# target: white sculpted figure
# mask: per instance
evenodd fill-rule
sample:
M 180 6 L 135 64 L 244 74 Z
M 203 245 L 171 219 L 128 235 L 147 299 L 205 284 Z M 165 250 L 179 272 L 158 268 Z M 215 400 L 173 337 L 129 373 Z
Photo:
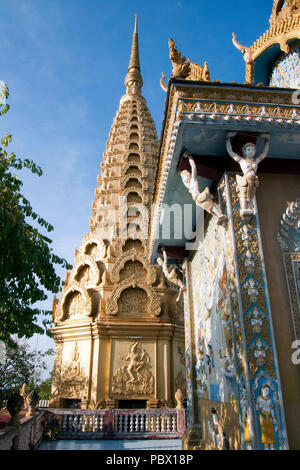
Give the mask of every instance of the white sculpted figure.
M 231 140 L 237 133 L 235 132 L 228 132 L 226 138 L 226 145 L 228 153 L 234 160 L 238 162 L 243 173 L 243 177 L 237 175 L 237 183 L 240 195 L 241 213 L 242 216 L 254 215 L 253 201 L 256 193 L 256 189 L 259 185 L 259 181 L 257 175 L 256 175 L 259 163 L 265 159 L 269 153 L 270 143 L 270 134 L 261 134 L 265 141 L 263 152 L 256 158 L 256 145 L 252 143 L 246 143 L 242 149 L 243 157 L 233 152 Z
M 163 260 L 162 258 L 158 258 L 157 260 L 158 264 L 162 267 L 163 272 L 166 278 L 180 289 L 179 294 L 175 302 L 179 302 L 182 293 L 186 288 L 184 284 L 180 278 L 178 276 L 176 272 L 176 268 L 172 267 L 169 268 L 167 264 L 167 256 L 166 252 L 163 247 L 162 249 L 163 255 Z
M 203 192 L 200 192 L 197 177 L 197 172 L 196 165 L 191 155 L 187 151 L 184 155 L 184 157 L 189 159 L 190 166 L 191 166 L 192 173 L 186 170 L 184 170 L 180 173 L 183 183 L 188 189 L 196 204 L 201 207 L 205 210 L 212 215 L 217 217 L 218 221 L 217 223 L 221 224 L 227 220 L 227 218 L 222 212 L 219 206 L 213 201 L 213 197 L 210 192 L 209 187 L 206 187 Z

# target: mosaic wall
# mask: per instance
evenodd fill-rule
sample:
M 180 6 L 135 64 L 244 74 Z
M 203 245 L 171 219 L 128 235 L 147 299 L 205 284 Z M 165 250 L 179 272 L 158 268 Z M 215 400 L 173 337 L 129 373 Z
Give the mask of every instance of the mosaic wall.
M 216 224 L 216 219 L 212 218 L 209 223 L 204 240 L 200 245 L 192 264 L 193 293 L 195 330 L 195 340 L 197 355 L 196 363 L 198 396 L 217 402 L 237 402 L 237 388 L 232 330 L 230 293 L 229 288 L 229 280 L 226 263 L 225 242 L 225 229 Z
M 204 236 L 190 265 L 189 283 L 191 292 L 189 308 L 191 316 L 189 330 L 195 345 L 191 360 L 194 376 L 190 382 L 190 396 L 197 392 L 198 402 L 204 399 L 212 402 L 227 405 L 238 405 L 242 448 L 247 449 L 287 449 L 287 441 L 277 363 L 275 351 L 270 308 L 260 235 L 258 215 L 246 218 L 240 215 L 240 204 L 235 175 L 229 174 L 224 177 L 219 187 L 220 204 L 228 217 L 228 224 L 221 226 L 217 225 L 215 218 L 210 217 Z

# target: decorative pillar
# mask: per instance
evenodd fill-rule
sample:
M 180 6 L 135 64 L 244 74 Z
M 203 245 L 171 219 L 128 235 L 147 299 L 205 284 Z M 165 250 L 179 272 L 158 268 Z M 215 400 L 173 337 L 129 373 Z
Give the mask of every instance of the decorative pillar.
M 255 215 L 247 217 L 240 217 L 240 203 L 237 190 L 236 175 L 227 173 L 220 185 L 220 196 L 226 204 L 228 220 L 228 226 L 226 233 L 227 265 L 232 267 L 231 286 L 232 319 L 238 387 L 242 441 L 244 449 L 288 449 L 287 439 L 280 382 L 274 337 L 268 289 L 262 248 L 259 219 L 255 200 Z
M 186 281 L 187 287 L 185 292 L 184 290 L 184 304 L 185 326 L 185 339 L 186 361 L 186 372 L 187 394 L 187 408 L 188 417 L 186 430 L 183 439 L 183 450 L 191 450 L 199 447 L 202 435 L 201 433 L 200 414 L 198 403 L 196 376 L 196 363 L 197 359 L 195 339 L 193 303 L 192 290 L 192 283 L 190 265 L 186 260 Z

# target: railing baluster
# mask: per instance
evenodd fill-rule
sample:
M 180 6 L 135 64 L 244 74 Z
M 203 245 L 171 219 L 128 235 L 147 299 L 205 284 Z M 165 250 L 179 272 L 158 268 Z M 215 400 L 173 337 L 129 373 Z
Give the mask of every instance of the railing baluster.
M 170 423 L 171 417 L 169 414 L 166 418 L 167 430 L 166 428 L 167 433 L 170 433 Z
M 155 431 L 158 432 L 160 432 L 160 417 L 158 414 L 156 417 L 156 427 Z
M 118 432 L 118 428 L 119 416 L 117 413 L 117 411 L 115 411 L 114 428 L 114 432 L 116 433 Z
M 176 427 L 177 415 L 172 415 L 172 432 L 175 433 L 176 431 Z
M 163 414 L 161 417 L 161 432 L 165 432 L 165 417 Z
M 134 417 L 131 413 L 130 418 L 130 427 L 129 432 L 133 432 L 134 431 L 134 427 L 133 427 L 134 425 L 134 423 L 133 419 Z

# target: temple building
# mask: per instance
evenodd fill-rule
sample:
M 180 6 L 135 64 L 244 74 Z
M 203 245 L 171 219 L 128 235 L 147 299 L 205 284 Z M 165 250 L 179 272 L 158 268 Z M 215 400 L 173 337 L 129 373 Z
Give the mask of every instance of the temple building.
M 79 406 L 83 408 L 143 408 L 174 407 L 174 395 L 178 389 L 186 390 L 184 339 L 183 297 L 178 298 L 178 288 L 164 277 L 161 266 L 152 266 L 146 257 L 149 217 L 155 183 L 158 161 L 158 141 L 154 123 L 141 90 L 143 84 L 139 59 L 137 23 L 136 18 L 129 68 L 125 79 L 126 93 L 122 98 L 109 135 L 93 204 L 89 232 L 84 236 L 80 249 L 75 251 L 75 261 L 72 271 L 68 273 L 60 298 L 53 301 L 53 319 L 55 326 L 52 330 L 56 344 L 56 349 L 51 397 L 51 406 L 68 408 Z
M 113 123 L 104 155 L 92 210 L 89 233 L 84 236 L 80 249 L 76 250 L 73 270 L 67 276 L 60 298 L 53 301 L 54 336 L 56 345 L 51 404 L 56 407 L 106 408 L 173 407 L 176 390 L 187 394 L 187 428 L 183 441 L 183 449 L 300 449 L 300 393 L 300 15 L 300 0 L 274 0 L 269 29 L 250 47 L 242 45 L 233 33 L 232 42 L 245 61 L 246 77 L 244 84 L 212 81 L 208 63 L 197 64 L 182 56 L 171 38 L 169 48 L 173 71 L 167 85 L 163 73 L 160 84 L 166 95 L 160 143 L 151 116 L 141 92 L 142 84 L 138 48 L 137 21 L 133 37 L 131 57 L 125 81 L 126 90 Z
M 154 263 L 165 252 L 169 266 L 182 266 L 186 288 L 184 292 L 186 361 L 188 408 L 188 423 L 183 449 L 300 449 L 300 393 L 299 347 L 300 343 L 300 85 L 300 0 L 275 0 L 269 28 L 251 47 L 243 46 L 233 33 L 233 45 L 242 52 L 246 67 L 246 84 L 210 82 L 207 64 L 202 70 L 181 55 L 174 42 L 170 41 L 170 57 L 173 64 L 173 72 L 168 84 L 161 82 L 167 94 L 159 153 L 159 159 L 154 198 L 155 206 L 151 222 L 148 247 L 149 262 Z M 197 78 L 197 67 L 203 78 Z

